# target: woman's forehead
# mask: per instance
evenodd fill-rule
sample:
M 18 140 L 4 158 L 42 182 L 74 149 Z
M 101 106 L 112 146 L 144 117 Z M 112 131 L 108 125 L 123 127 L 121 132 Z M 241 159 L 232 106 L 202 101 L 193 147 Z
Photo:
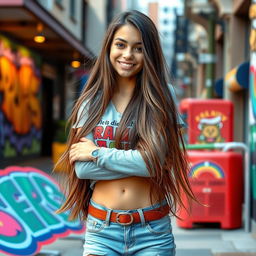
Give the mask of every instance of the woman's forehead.
M 140 32 L 137 28 L 132 25 L 128 24 L 124 24 L 126 25 L 121 26 L 115 33 L 113 37 L 113 41 L 118 40 L 125 41 L 128 43 L 137 44 L 142 43 L 141 33 Z

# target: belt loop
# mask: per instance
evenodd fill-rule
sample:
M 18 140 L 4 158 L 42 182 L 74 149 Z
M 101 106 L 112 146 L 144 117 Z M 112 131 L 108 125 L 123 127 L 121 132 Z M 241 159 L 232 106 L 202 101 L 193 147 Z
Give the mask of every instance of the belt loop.
M 140 217 L 142 227 L 143 226 L 145 226 L 145 221 L 144 214 L 142 209 L 137 209 L 138 212 Z
M 105 221 L 107 226 L 109 226 L 111 216 L 112 210 L 113 209 L 107 209 L 107 213 Z

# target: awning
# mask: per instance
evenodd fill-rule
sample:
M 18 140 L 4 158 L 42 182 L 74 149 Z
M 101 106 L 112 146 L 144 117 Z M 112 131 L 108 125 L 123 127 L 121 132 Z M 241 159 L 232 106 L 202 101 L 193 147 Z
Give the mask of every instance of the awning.
M 27 47 L 34 50 L 42 55 L 45 59 L 49 59 L 55 61 L 57 60 L 62 61 L 69 62 L 73 57 L 74 52 L 78 53 L 80 60 L 84 63 L 89 62 L 94 56 L 84 45 L 55 18 L 36 1 L 32 0 L 2 0 L 0 3 L 0 31 L 6 35 L 10 36 L 26 46 Z M 43 31 L 46 37 L 45 43 L 39 44 L 33 41 L 33 38 L 37 32 L 37 24 L 40 22 L 45 26 Z
M 226 74 L 225 79 L 225 86 L 227 86 L 229 90 L 234 92 L 249 88 L 249 62 L 245 62 L 241 64 L 234 68 Z

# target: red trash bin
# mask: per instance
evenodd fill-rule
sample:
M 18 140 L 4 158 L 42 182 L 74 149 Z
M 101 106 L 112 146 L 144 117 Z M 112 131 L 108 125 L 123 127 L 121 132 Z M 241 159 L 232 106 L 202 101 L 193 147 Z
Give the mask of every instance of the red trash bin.
M 209 206 L 203 206 L 197 203 L 193 202 L 190 214 L 184 209 L 182 209 L 176 214 L 184 220 L 177 219 L 177 226 L 185 228 L 192 228 L 194 223 L 220 223 L 222 229 L 240 228 L 242 224 L 242 213 L 243 191 L 243 158 L 242 154 L 235 152 L 207 151 L 194 151 L 188 151 L 189 162 L 192 164 L 189 173 L 189 180 L 193 191 L 197 199 L 203 204 L 208 205 Z M 184 201 L 186 207 L 188 207 L 187 201 Z

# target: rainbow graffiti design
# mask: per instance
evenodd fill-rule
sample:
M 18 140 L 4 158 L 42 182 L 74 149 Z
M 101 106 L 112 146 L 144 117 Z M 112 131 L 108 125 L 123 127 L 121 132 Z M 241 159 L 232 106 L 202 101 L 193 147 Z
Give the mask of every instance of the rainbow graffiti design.
M 189 173 L 189 177 L 193 178 L 197 178 L 203 173 L 211 173 L 215 178 L 220 179 L 225 177 L 223 176 L 225 176 L 223 171 L 222 168 L 215 163 L 209 161 L 205 161 L 196 164 L 192 166 Z
M 39 252 L 42 246 L 53 242 L 58 238 L 68 236 L 71 232 L 80 233 L 84 232 L 84 225 L 79 221 L 68 221 L 69 212 L 58 214 L 54 213 L 60 206 L 63 201 L 64 195 L 62 194 L 58 185 L 49 175 L 35 168 L 27 167 L 12 166 L 0 171 L 0 253 L 11 255 L 15 255 L 32 256 Z

